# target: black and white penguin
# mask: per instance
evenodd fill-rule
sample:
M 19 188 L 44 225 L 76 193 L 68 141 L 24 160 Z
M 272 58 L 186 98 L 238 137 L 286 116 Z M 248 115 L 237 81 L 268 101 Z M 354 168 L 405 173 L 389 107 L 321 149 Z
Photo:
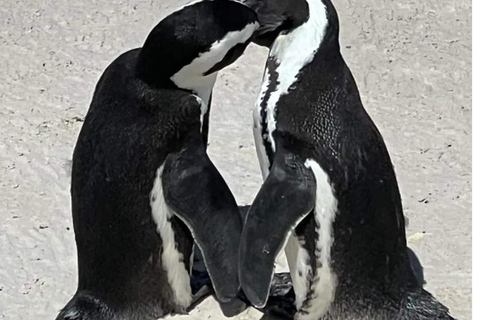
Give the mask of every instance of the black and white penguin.
M 192 247 L 195 242 L 201 250 L 218 300 L 227 303 L 235 302 L 239 288 L 238 271 L 238 248 L 242 226 L 242 221 L 233 195 L 206 153 L 206 139 L 208 108 L 212 90 L 218 71 L 236 60 L 247 46 L 252 35 L 259 27 L 255 12 L 240 3 L 224 0 L 210 0 L 188 5 L 165 18 L 150 33 L 143 47 L 122 54 L 106 70 L 97 84 L 91 105 L 82 128 L 74 151 L 71 190 L 73 218 L 78 258 L 78 290 L 56 319 L 118 320 L 123 319 L 135 320 L 156 319 L 172 313 L 185 313 L 194 300 L 190 284 Z
M 339 23 L 336 11 L 330 0 L 249 0 L 248 5 L 256 9 L 260 18 L 285 19 L 282 27 L 257 39 L 258 43 L 270 46 L 261 92 L 254 113 L 254 136 L 265 181 L 249 210 L 241 238 L 239 275 L 242 288 L 247 297 L 255 306 L 260 307 L 266 303 L 276 257 L 285 248 L 295 292 L 296 320 L 343 319 L 452 319 L 447 308 L 426 291 L 414 276 L 407 251 L 403 210 L 395 173 L 382 136 L 363 107 L 355 81 L 340 52 L 339 41 Z

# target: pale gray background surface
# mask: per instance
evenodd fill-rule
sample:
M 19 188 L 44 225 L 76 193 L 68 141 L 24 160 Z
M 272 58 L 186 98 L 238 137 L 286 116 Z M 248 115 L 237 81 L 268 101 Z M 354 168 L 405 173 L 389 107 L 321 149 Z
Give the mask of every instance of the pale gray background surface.
M 76 260 L 69 199 L 69 160 L 96 82 L 107 65 L 122 52 L 141 45 L 152 27 L 164 16 L 185 2 L 170 0 L 159 1 L 125 0 L 100 1 L 30 0 L 20 1 L 4 0 L 0 9 L 0 319 L 53 319 L 74 292 L 76 284 Z M 471 26 L 471 2 L 464 0 L 334 0 L 340 16 L 342 51 L 357 81 L 365 106 L 382 132 L 395 165 L 406 213 L 410 220 L 408 231 L 410 242 L 424 264 L 428 289 L 460 319 L 471 319 Z M 240 60 L 220 76 L 214 95 L 209 153 L 231 187 L 240 204 L 250 203 L 262 182 L 251 131 L 252 109 L 260 84 L 266 51 L 252 46 Z M 214 302 L 209 300 L 185 319 L 222 319 Z M 236 319 L 259 319 L 258 313 L 249 310 Z

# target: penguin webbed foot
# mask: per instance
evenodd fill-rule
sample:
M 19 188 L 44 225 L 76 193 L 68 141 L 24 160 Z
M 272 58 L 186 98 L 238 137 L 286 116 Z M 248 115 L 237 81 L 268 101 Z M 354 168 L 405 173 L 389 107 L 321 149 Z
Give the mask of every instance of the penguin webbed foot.
M 275 273 L 273 278 L 267 303 L 265 307 L 259 310 L 266 314 L 260 319 L 292 319 L 297 311 L 295 305 L 295 295 L 290 274 L 291 273 Z
M 268 319 L 292 319 L 297 311 L 294 304 L 295 300 L 295 296 L 290 274 L 288 273 L 275 273 L 273 277 L 268 300 L 266 306 L 262 308 L 257 308 L 253 306 L 241 290 L 239 298 L 244 301 L 247 305 L 255 308 L 265 314 L 261 319 L 267 320 Z
M 272 295 L 268 298 L 267 304 L 264 308 L 259 310 L 266 314 L 260 319 L 293 319 L 296 312 L 297 312 L 296 308 L 294 304 L 295 300 L 295 295 L 292 287 L 285 295 L 272 296 Z

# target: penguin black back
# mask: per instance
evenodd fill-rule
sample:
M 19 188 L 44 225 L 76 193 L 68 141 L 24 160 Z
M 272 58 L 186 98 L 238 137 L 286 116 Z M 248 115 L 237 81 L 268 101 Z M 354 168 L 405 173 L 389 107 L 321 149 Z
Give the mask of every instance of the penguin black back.
M 296 295 L 297 319 L 451 319 L 446 308 L 421 287 L 411 269 L 407 251 L 402 204 L 393 166 L 381 134 L 363 107 L 355 81 L 340 52 L 338 16 L 330 0 L 305 0 L 309 12 L 301 16 L 282 12 L 286 6 L 278 6 L 279 0 L 266 0 L 260 8 L 259 17 L 266 16 L 270 7 L 274 16 L 283 16 L 289 26 L 294 21 L 297 27 L 280 30 L 278 36 L 258 37 L 256 42 L 271 45 L 260 96 L 254 114 L 254 127 L 255 139 L 265 181 L 249 212 L 242 236 L 240 255 L 240 281 L 247 297 L 257 306 L 264 305 L 276 256 L 285 247 Z M 249 262 L 254 259 L 259 261 L 253 269 Z
M 189 5 L 167 17 L 155 27 L 142 48 L 124 53 L 107 68 L 98 83 L 87 115 L 74 150 L 71 187 L 72 209 L 78 259 L 78 288 L 74 297 L 60 313 L 57 319 L 87 319 L 91 320 L 124 319 L 155 319 L 171 313 L 185 313 L 194 300 L 190 286 L 190 261 L 194 240 L 201 250 L 218 299 L 223 302 L 235 301 L 239 285 L 237 276 L 238 246 L 242 225 L 236 202 L 223 179 L 206 154 L 206 140 L 202 133 L 206 112 L 217 71 L 239 57 L 238 46 L 246 46 L 258 26 L 255 13 L 239 3 L 222 0 L 212 0 Z

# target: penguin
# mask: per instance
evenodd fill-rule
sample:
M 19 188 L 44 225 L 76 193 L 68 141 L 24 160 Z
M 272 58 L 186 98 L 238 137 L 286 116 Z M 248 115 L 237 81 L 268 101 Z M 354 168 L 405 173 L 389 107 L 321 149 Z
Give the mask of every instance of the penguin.
M 392 162 L 381 134 L 364 108 L 353 76 L 341 55 L 339 43 L 339 22 L 336 10 L 330 0 L 251 0 L 246 3 L 256 10 L 261 24 L 261 18 L 285 21 L 278 29 L 259 36 L 254 42 L 270 47 L 260 94 L 254 110 L 254 136 L 260 163 L 265 180 L 248 212 L 240 243 L 239 277 L 243 291 L 254 306 L 261 307 L 266 304 L 276 257 L 284 248 L 288 259 L 295 295 L 295 320 L 365 319 L 453 319 L 448 309 L 427 292 L 417 280 L 411 267 L 407 249 L 402 201 Z
M 170 314 L 185 313 L 195 301 L 190 284 L 191 260 L 194 242 L 200 248 L 217 298 L 220 302 L 239 306 L 237 295 L 240 286 L 238 278 L 238 249 L 243 223 L 233 195 L 206 153 L 208 107 L 217 72 L 234 62 L 243 52 L 259 25 L 254 11 L 236 1 L 210 0 L 187 5 L 163 19 L 150 33 L 142 47 L 122 54 L 108 66 L 96 86 L 92 101 L 74 149 L 71 182 L 72 211 L 78 259 L 78 285 L 76 293 L 55 319 L 84 320 L 142 320 L 157 319 Z

